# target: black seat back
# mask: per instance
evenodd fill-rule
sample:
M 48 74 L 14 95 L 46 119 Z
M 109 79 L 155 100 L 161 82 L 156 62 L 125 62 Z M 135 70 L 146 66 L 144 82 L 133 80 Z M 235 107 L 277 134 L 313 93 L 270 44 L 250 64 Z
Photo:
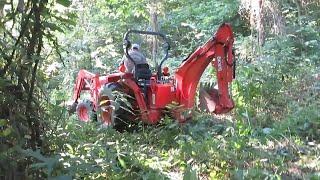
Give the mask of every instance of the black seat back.
M 134 76 L 136 80 L 150 80 L 150 79 L 152 75 L 152 73 L 150 69 L 148 64 L 136 64 L 134 72 Z

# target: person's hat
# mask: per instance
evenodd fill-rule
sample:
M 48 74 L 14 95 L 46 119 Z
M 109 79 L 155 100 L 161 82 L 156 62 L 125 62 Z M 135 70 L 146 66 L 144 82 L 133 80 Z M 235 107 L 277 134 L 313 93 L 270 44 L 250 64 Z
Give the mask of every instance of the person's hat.
M 132 49 L 136 49 L 139 50 L 140 46 L 137 44 L 133 44 L 132 47 Z

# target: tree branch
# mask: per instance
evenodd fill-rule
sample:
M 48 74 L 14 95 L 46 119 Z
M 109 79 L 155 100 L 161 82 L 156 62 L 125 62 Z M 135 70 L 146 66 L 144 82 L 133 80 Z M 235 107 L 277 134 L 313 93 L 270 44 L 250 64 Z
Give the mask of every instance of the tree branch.
M 10 56 L 5 60 L 7 60 L 7 64 L 4 67 L 0 72 L 0 77 L 3 77 L 7 71 L 9 67 L 12 63 L 12 60 L 16 51 L 17 48 L 16 48 L 20 42 L 22 37 L 23 37 L 27 28 L 27 26 L 30 20 L 31 16 L 33 13 L 33 11 L 31 10 L 26 18 L 24 23 L 21 29 L 21 31 L 18 38 L 17 39 L 15 43 L 12 51 Z

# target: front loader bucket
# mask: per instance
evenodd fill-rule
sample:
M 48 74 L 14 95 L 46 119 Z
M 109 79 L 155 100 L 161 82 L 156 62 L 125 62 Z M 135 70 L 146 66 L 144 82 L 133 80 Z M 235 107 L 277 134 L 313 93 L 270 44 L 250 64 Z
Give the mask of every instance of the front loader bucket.
M 234 105 L 233 101 L 230 98 L 229 103 L 225 104 L 223 104 L 221 95 L 219 94 L 219 90 L 215 88 L 201 87 L 199 91 L 199 99 L 200 103 L 199 104 L 199 108 L 204 111 L 206 111 L 210 113 L 219 114 L 226 113 L 233 109 Z

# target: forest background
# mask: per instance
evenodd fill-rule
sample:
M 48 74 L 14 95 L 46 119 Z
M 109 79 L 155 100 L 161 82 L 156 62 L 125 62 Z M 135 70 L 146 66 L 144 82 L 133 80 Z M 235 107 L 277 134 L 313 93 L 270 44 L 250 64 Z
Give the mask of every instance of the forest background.
M 176 1 L 172 0 L 133 0 L 0 0 L 0 179 L 137 179 L 320 179 L 320 59 L 320 0 L 213 0 L 209 1 L 193 0 Z M 173 73 L 182 60 L 211 37 L 219 25 L 225 22 L 231 23 L 236 37 L 235 46 L 237 64 L 236 79 L 231 90 L 237 107 L 228 115 L 214 117 L 197 111 L 192 121 L 184 125 L 180 125 L 170 118 L 166 118 L 157 126 L 142 126 L 135 132 L 118 132 L 113 129 L 103 129 L 96 123 L 83 123 L 78 121 L 76 115 L 69 115 L 66 105 L 71 98 L 75 79 L 78 71 L 83 68 L 92 72 L 109 73 L 117 70 L 117 65 L 123 54 L 122 43 L 123 34 L 129 29 L 150 30 L 156 29 L 166 34 L 170 40 L 171 47 L 169 60 L 166 64 Z M 144 52 L 152 60 L 152 46 L 150 39 L 137 38 Z M 213 69 L 209 68 L 202 78 L 203 82 L 215 82 Z

